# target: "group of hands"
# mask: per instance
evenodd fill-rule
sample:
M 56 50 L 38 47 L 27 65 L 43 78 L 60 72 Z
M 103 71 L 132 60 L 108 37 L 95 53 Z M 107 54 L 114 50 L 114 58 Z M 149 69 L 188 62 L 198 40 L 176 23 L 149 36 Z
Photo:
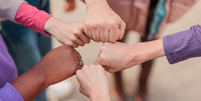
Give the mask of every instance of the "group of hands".
M 53 17 L 49 18 L 44 27 L 46 31 L 52 34 L 59 42 L 64 45 L 50 51 L 37 65 L 43 65 L 44 71 L 48 76 L 51 80 L 46 79 L 51 82 L 47 84 L 54 84 L 59 82 L 76 74 L 77 79 L 80 84 L 80 92 L 92 100 L 102 99 L 102 100 L 106 101 L 110 99 L 109 94 L 109 89 L 106 76 L 105 71 L 106 70 L 110 72 L 116 72 L 116 68 L 109 68 L 108 64 L 104 61 L 110 62 L 107 60 L 103 60 L 104 56 L 102 55 L 112 55 L 113 51 L 109 49 L 111 49 L 112 44 L 118 45 L 122 43 L 116 43 L 117 40 L 121 40 L 123 37 L 126 25 L 122 19 L 104 2 L 98 2 L 87 8 L 88 12 L 85 18 L 84 23 L 68 22 L 63 22 Z M 79 66 L 81 56 L 74 48 L 90 43 L 90 39 L 96 42 L 101 42 L 105 44 L 101 49 L 99 56 L 92 66 L 88 66 L 84 65 L 83 67 Z M 113 63 L 114 67 L 116 67 L 117 63 Z M 41 70 L 42 72 L 41 68 L 37 68 Z M 120 64 L 123 62 L 119 63 Z
M 110 101 L 109 93 L 109 89 L 106 75 L 105 71 L 112 73 L 123 70 L 138 64 L 142 63 L 150 58 L 155 58 L 151 55 L 142 55 L 147 50 L 141 50 L 149 47 L 146 46 L 155 45 L 155 43 L 145 44 L 147 45 L 140 44 L 130 45 L 121 43 L 116 41 L 122 39 L 124 34 L 125 28 L 126 26 L 124 22 L 109 6 L 106 1 L 102 0 L 97 1 L 92 3 L 86 2 L 90 0 L 85 0 L 87 7 L 88 12 L 85 18 L 84 23 L 74 23 L 64 22 L 60 20 L 53 17 L 50 17 L 45 24 L 44 29 L 56 38 L 63 45 L 52 50 L 45 55 L 31 70 L 24 74 L 13 82 L 12 83 L 14 87 L 18 90 L 25 100 L 29 100 L 31 98 L 27 95 L 31 95 L 38 96 L 33 92 L 24 92 L 27 90 L 22 90 L 21 84 L 16 81 L 24 81 L 26 77 L 31 82 L 26 81 L 28 87 L 30 84 L 34 85 L 31 80 L 31 78 L 36 81 L 36 79 L 41 83 L 36 83 L 35 85 L 38 85 L 37 89 L 34 88 L 35 92 L 40 92 L 50 85 L 57 83 L 70 77 L 76 75 L 78 81 L 80 85 L 80 92 L 91 99 L 91 101 Z M 80 66 L 80 60 L 81 56 L 74 48 L 90 43 L 90 40 L 94 40 L 96 42 L 102 42 L 103 46 L 100 50 L 99 54 L 97 58 L 91 66 Z M 31 76 L 31 74 L 36 76 Z
M 123 39 L 123 37 L 126 25 L 122 19 L 104 2 L 97 2 L 91 6 L 87 6 L 88 11 L 84 21 L 84 23 L 77 23 L 73 22 L 71 23 L 67 22 L 63 22 L 57 19 L 52 17 L 46 22 L 45 26 L 45 30 L 53 35 L 58 41 L 64 45 L 54 49 L 47 54 L 38 64 L 46 65 L 42 67 L 49 69 L 44 71 L 48 75 L 52 75 L 49 77 L 52 77 L 49 84 L 53 84 L 70 77 L 76 75 L 77 79 L 80 84 L 80 92 L 92 100 L 102 99 L 106 101 L 110 99 L 109 94 L 109 89 L 106 76 L 105 71 L 106 70 L 110 72 L 114 72 L 118 71 L 115 65 L 122 65 L 122 62 L 114 63 L 110 64 L 116 68 L 110 68 L 107 63 L 110 61 L 104 59 L 108 56 L 115 53 L 111 50 L 113 45 L 111 44 L 117 45 L 122 44 L 115 41 Z M 83 58 L 81 56 L 74 48 L 90 43 L 90 39 L 96 42 L 101 42 L 105 44 L 101 49 L 99 56 L 92 66 L 88 66 L 85 65 L 82 67 L 78 65 L 80 63 L 79 58 Z M 75 7 L 70 7 L 71 10 Z M 110 60 L 113 61 L 113 59 Z
M 87 14 L 85 18 L 84 23 L 75 23 L 63 22 L 57 19 L 52 17 L 46 22 L 45 26 L 45 30 L 53 35 L 58 41 L 64 45 L 54 49 L 47 54 L 38 64 L 42 64 L 45 69 L 43 72 L 47 73 L 48 76 L 51 80 L 46 79 L 53 82 L 48 83 L 51 85 L 61 81 L 74 75 L 76 75 L 78 81 L 80 85 L 80 92 L 92 100 L 102 99 L 102 101 L 107 101 L 110 99 L 109 94 L 109 89 L 106 75 L 105 71 L 112 73 L 123 70 L 132 66 L 138 64 L 142 63 L 143 57 L 140 57 L 136 54 L 131 54 L 135 51 L 139 53 L 140 48 L 135 45 L 129 45 L 118 42 L 115 41 L 123 39 L 123 37 L 126 25 L 122 19 L 108 6 L 106 2 L 102 2 L 100 1 L 87 6 Z M 100 52 L 97 58 L 91 66 L 86 66 L 80 67 L 78 64 L 80 63 L 79 59 L 81 56 L 74 48 L 90 43 L 90 39 L 96 42 L 102 42 L 103 46 L 100 50 Z M 71 10 L 75 7 L 70 7 Z

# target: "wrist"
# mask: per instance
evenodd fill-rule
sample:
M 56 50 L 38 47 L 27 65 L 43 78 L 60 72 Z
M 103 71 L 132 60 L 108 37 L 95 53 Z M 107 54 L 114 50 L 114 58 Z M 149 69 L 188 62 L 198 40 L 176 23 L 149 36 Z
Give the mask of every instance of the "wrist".
M 147 42 L 143 42 L 136 44 L 136 47 L 135 45 L 134 50 L 138 50 L 136 51 L 138 52 L 134 51 L 132 57 L 132 61 L 135 62 L 134 65 L 139 64 L 140 64 L 149 60 L 164 56 L 165 56 L 165 54 L 163 44 L 163 39 L 158 39 L 158 40 Z
M 53 35 L 54 36 L 57 32 L 59 24 L 61 24 L 61 20 L 57 19 L 53 17 L 50 17 L 46 22 L 44 26 L 44 30 L 49 33 Z
M 110 97 L 109 92 L 105 92 L 99 93 L 96 92 L 94 93 L 90 96 L 90 100 L 93 101 L 110 101 Z
M 49 85 L 46 81 L 45 75 L 44 77 L 40 70 L 39 70 L 37 66 L 34 66 L 32 69 L 20 76 L 12 82 L 11 83 L 13 86 L 19 93 L 23 98 L 26 101 L 30 101 L 35 99 L 42 91 L 46 89 Z

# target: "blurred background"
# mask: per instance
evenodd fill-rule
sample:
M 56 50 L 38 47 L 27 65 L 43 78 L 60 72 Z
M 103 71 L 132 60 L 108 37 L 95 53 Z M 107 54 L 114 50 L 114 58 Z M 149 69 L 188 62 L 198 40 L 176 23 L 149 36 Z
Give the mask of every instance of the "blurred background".
M 201 91 L 201 58 L 195 58 L 191 59 L 172 65 L 170 65 L 165 57 L 161 58 L 155 59 L 155 63 L 151 73 L 148 85 L 148 90 L 149 94 L 148 97 L 148 101 L 201 101 L 201 95 L 200 97 Z M 169 24 L 164 28 L 160 37 L 161 38 L 166 35 L 175 33 L 184 30 L 189 29 L 193 25 L 197 24 L 201 24 L 201 13 L 200 9 L 201 5 L 201 1 L 197 2 L 187 13 L 174 23 Z M 78 0 L 76 0 L 76 7 L 74 11 L 65 14 L 62 8 L 63 0 L 50 0 L 51 8 L 51 14 L 55 17 L 68 22 L 83 22 L 85 16 L 87 12 L 85 4 Z M 138 85 L 138 81 L 140 66 L 135 66 L 131 68 L 123 71 L 123 79 L 124 83 L 123 83 L 125 91 L 128 96 L 131 96 L 136 93 Z M 78 50 L 82 56 L 84 63 L 89 66 L 93 63 L 97 56 L 102 45 L 102 43 L 96 43 L 92 41 L 83 47 L 76 48 L 77 52 Z M 69 79 L 72 83 L 73 87 L 72 92 L 66 96 L 59 98 L 49 97 L 49 101 L 91 101 L 79 92 L 79 85 L 75 77 Z M 139 34 L 130 30 L 128 39 L 126 43 L 129 44 L 134 44 L 138 43 L 140 38 Z M 111 97 L 112 101 L 116 101 L 113 83 L 114 79 L 112 74 L 107 73 L 110 89 Z M 53 44 L 53 48 L 62 45 L 53 38 L 52 37 Z

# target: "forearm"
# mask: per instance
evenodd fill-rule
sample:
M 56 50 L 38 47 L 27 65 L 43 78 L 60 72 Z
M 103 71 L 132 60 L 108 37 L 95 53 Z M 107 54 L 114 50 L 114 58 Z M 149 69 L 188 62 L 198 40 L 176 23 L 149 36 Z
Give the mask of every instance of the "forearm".
M 133 55 L 132 55 L 133 57 L 132 62 L 135 64 L 133 65 L 140 64 L 149 60 L 164 56 L 165 56 L 165 53 L 163 45 L 163 39 L 159 39 L 157 40 L 148 42 L 144 42 L 136 44 L 136 48 L 135 46 L 133 50 L 137 50 L 135 51 L 133 51 Z
M 35 65 L 32 69 L 22 75 L 16 79 L 11 83 L 13 86 L 19 93 L 25 101 L 29 101 L 33 100 L 44 90 L 49 86 L 48 83 L 45 82 L 45 78 L 42 76 L 41 75 L 40 71 L 37 70 L 36 72 L 35 67 L 36 69 Z

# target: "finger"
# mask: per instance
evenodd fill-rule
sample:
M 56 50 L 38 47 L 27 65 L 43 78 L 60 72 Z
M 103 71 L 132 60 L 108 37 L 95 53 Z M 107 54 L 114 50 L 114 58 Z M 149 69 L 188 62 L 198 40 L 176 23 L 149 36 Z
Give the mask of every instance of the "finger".
M 75 48 L 76 48 L 80 45 L 78 45 L 74 43 L 71 45 L 69 45 Z
M 84 31 L 89 38 L 92 39 L 93 39 L 91 30 L 88 28 L 87 27 L 86 23 L 84 26 Z
M 83 41 L 76 37 L 75 37 L 73 41 L 75 44 L 82 46 L 86 45 L 85 44 Z
M 126 26 L 127 25 L 123 22 L 122 22 L 119 27 L 119 36 L 118 40 L 121 40 L 123 38 Z
M 108 30 L 106 28 L 104 31 L 104 28 L 102 32 L 104 32 L 100 34 L 100 41 L 104 43 L 109 41 L 108 38 Z
M 90 38 L 88 37 L 87 36 L 85 33 L 82 34 L 78 37 L 85 43 L 90 43 Z
M 96 42 L 100 42 L 100 33 L 97 29 L 93 29 L 91 30 L 92 32 L 92 36 L 94 41 Z
M 73 41 L 67 41 L 63 43 L 66 45 L 68 45 L 72 47 L 76 48 L 80 45 L 76 45 L 78 44 L 71 42 Z
M 109 37 L 109 42 L 115 42 L 118 38 L 116 37 L 118 37 L 117 33 L 118 35 L 117 31 L 114 31 L 117 29 L 111 29 L 108 37 Z
M 106 70 L 109 68 L 105 62 L 101 61 L 98 59 L 92 64 L 95 65 L 100 65 Z
M 93 64 L 96 65 L 100 65 L 106 69 L 109 68 L 109 65 L 105 62 L 103 57 L 101 56 L 101 52 L 100 52 L 98 57 Z

